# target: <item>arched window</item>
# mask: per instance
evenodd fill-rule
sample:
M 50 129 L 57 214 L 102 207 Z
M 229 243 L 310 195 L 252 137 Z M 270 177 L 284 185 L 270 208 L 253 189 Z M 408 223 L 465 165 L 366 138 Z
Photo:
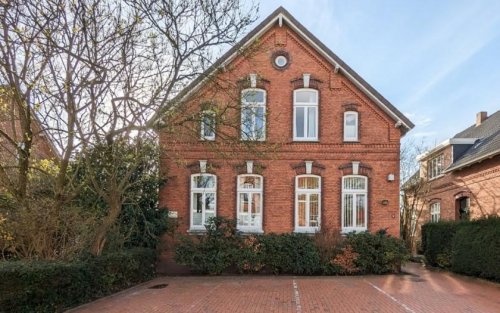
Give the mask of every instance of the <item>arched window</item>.
M 344 113 L 344 141 L 358 141 L 358 129 L 359 125 L 358 120 L 358 112 L 352 111 L 348 111 Z
M 342 222 L 342 232 L 346 233 L 354 231 L 363 231 L 367 230 L 368 203 L 367 198 L 368 182 L 367 177 L 356 175 L 350 175 L 342 177 L 342 212 L 341 216 Z
M 440 218 L 440 202 L 435 202 L 431 204 L 430 208 L 431 218 L 431 222 L 439 222 Z
M 320 222 L 321 214 L 321 177 L 314 175 L 301 175 L 296 176 L 295 183 L 295 232 L 316 232 L 320 230 L 321 220 Z
M 314 141 L 318 140 L 318 90 L 307 88 L 302 88 L 300 89 L 294 90 L 293 102 L 294 106 L 294 117 L 293 136 L 295 141 Z
M 265 140 L 266 134 L 266 91 L 262 89 L 250 88 L 242 91 L 241 106 L 241 140 L 256 140 L 261 141 Z
M 250 232 L 262 232 L 263 201 L 263 177 L 259 175 L 247 174 L 237 176 L 237 191 L 238 195 L 237 202 L 237 228 L 240 230 Z
M 207 111 L 203 111 L 201 116 L 200 135 L 202 140 L 211 140 L 209 141 L 215 140 L 215 134 L 216 116 L 215 112 L 209 110 Z
M 193 230 L 205 230 L 205 225 L 208 219 L 216 216 L 216 204 L 217 182 L 217 177 L 212 174 L 207 174 L 201 173 L 191 175 L 191 205 L 190 228 Z

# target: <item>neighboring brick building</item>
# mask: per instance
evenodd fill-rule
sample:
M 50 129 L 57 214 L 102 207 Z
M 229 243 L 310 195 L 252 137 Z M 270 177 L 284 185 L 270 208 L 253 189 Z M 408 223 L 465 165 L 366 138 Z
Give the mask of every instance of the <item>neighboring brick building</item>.
M 424 197 L 425 206 L 419 220 L 419 225 L 428 221 L 474 219 L 494 215 L 500 215 L 500 110 L 488 117 L 486 112 L 479 112 L 476 117 L 476 123 L 418 157 L 420 164 L 420 171 L 416 174 L 428 184 Z
M 178 120 L 185 118 L 181 126 L 160 132 L 160 141 L 162 149 L 161 168 L 168 180 L 160 192 L 160 205 L 171 210 L 171 216 L 176 216 L 179 232 L 184 234 L 202 231 L 204 222 L 210 216 L 224 216 L 238 220 L 238 228 L 244 232 L 314 232 L 325 229 L 347 232 L 354 231 L 387 229 L 390 234 L 399 236 L 399 176 L 400 138 L 414 126 L 410 121 L 298 22 L 284 8 L 279 8 L 222 57 L 208 72 L 185 89 L 176 100 L 182 103 Z M 237 121 L 236 126 L 227 121 Z

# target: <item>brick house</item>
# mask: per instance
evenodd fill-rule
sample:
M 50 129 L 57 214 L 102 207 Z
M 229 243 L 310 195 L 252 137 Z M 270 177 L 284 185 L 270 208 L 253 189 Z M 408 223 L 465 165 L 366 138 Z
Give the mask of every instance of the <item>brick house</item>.
M 160 132 L 161 168 L 168 182 L 160 189 L 160 205 L 169 209 L 178 226 L 177 231 L 183 234 L 203 231 L 206 219 L 216 215 L 236 219 L 239 230 L 251 233 L 316 232 L 322 229 L 344 232 L 386 229 L 392 235 L 399 236 L 399 178 L 400 138 L 414 126 L 409 120 L 285 10 L 280 7 L 216 62 L 212 68 L 186 88 L 177 98 L 185 123 Z M 230 125 L 229 120 L 235 120 L 237 125 Z
M 450 220 L 473 219 L 500 214 L 500 110 L 488 117 L 486 112 L 477 113 L 475 124 L 458 133 L 454 136 L 419 156 L 420 170 L 415 174 L 427 184 L 426 192 L 422 200 L 425 204 L 422 210 L 418 225 L 429 221 Z

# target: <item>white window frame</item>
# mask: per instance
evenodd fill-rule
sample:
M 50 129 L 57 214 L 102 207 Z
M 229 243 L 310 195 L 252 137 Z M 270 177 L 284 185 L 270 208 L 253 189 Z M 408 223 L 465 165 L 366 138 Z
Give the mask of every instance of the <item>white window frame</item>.
M 265 141 L 266 139 L 267 117 L 266 119 L 267 109 L 267 92 L 265 89 L 255 88 L 248 88 L 241 91 L 241 109 L 240 118 L 241 128 L 240 132 L 241 140 L 246 141 Z M 243 134 L 243 109 L 251 109 L 254 113 L 252 116 L 252 121 L 253 129 L 251 134 Z M 259 92 L 263 92 L 263 102 L 259 103 L 253 102 L 250 103 L 245 101 L 243 95 L 250 91 Z M 257 133 L 256 126 L 256 116 L 255 112 L 256 112 L 258 108 L 263 108 L 263 121 L 262 138 L 256 138 Z M 244 135 L 249 137 L 244 139 Z
M 359 141 L 359 113 L 355 111 L 348 111 L 344 112 L 344 141 L 349 142 L 355 142 Z M 351 127 L 349 126 L 347 126 L 347 115 L 354 115 L 356 124 L 355 125 L 355 136 L 353 137 L 348 137 L 347 134 L 347 127 Z
M 439 222 L 440 218 L 440 202 L 435 202 L 430 205 L 431 222 Z
M 369 212 L 368 203 L 368 179 L 366 176 L 358 175 L 347 175 L 342 177 L 342 182 L 341 205 L 341 225 L 342 233 L 358 232 L 362 232 L 368 230 L 368 210 Z M 346 227 L 345 222 L 344 199 L 347 194 L 353 194 L 352 224 L 355 225 L 355 219 L 357 212 L 357 205 L 353 205 L 357 203 L 357 197 L 360 195 L 364 195 L 364 212 L 365 220 L 364 218 L 365 225 L 360 227 L 360 226 L 352 226 Z M 350 178 L 360 178 L 364 179 L 365 183 L 365 189 L 345 189 L 345 180 Z
M 428 179 L 433 179 L 437 177 L 441 176 L 444 168 L 444 154 L 442 153 L 438 155 L 430 159 L 429 159 L 427 168 L 428 174 Z
M 214 141 L 215 139 L 216 133 L 215 135 L 216 116 L 215 112 L 210 110 L 207 110 L 202 112 L 201 118 L 200 131 L 200 138 L 201 140 Z M 205 121 L 205 117 L 206 117 L 209 116 L 213 118 L 214 127 L 212 136 L 206 136 L 205 133 L 205 128 L 206 126 Z
M 302 88 L 294 90 L 293 95 L 293 141 L 318 141 L 319 135 L 319 94 L 318 90 L 310 88 Z M 298 137 L 297 134 L 296 116 L 296 112 L 298 108 L 304 108 L 304 137 Z M 296 98 L 298 93 L 302 91 L 313 91 L 316 95 L 316 103 L 311 103 L 297 102 Z M 309 124 L 309 119 L 307 114 L 308 108 L 312 108 L 311 107 L 316 109 L 315 120 L 315 137 L 307 136 L 309 127 L 308 122 Z
M 214 193 L 214 216 L 217 216 L 217 176 L 213 174 L 203 173 L 198 173 L 190 175 L 190 230 L 199 231 L 205 231 L 206 229 L 205 225 L 206 219 L 206 210 L 205 206 L 206 204 L 205 199 L 207 193 Z M 205 223 L 202 225 L 193 225 L 193 217 L 194 209 L 193 204 L 194 194 L 197 193 L 202 193 L 202 221 Z M 209 176 L 214 178 L 214 187 L 210 188 L 200 188 L 194 187 L 194 177 Z
M 321 176 L 309 174 L 303 175 L 296 175 L 295 180 L 295 232 L 302 233 L 315 233 L 320 231 L 321 227 L 321 195 L 322 183 Z M 318 195 L 318 226 L 309 226 L 310 218 L 310 197 L 313 193 Z M 306 214 L 305 218 L 307 226 L 299 226 L 299 195 L 303 195 L 302 194 L 306 195 Z M 302 178 L 309 178 L 307 177 L 318 178 L 318 188 L 314 189 L 299 189 L 299 179 Z
M 236 180 L 237 188 L 237 224 L 237 229 L 244 232 L 256 232 L 260 233 L 263 232 L 262 226 L 263 218 L 263 192 L 264 180 L 263 176 L 255 174 L 242 174 L 237 176 L 237 182 Z M 253 199 L 252 194 L 260 194 L 260 216 L 258 220 L 258 225 L 251 226 L 241 225 L 239 224 L 240 214 L 242 214 L 240 211 L 241 206 L 240 199 L 240 194 L 248 194 L 249 206 L 252 210 L 254 208 L 252 203 Z M 244 188 L 240 186 L 240 178 L 244 178 L 246 177 L 255 177 L 260 178 L 260 188 Z M 248 212 L 247 215 L 251 215 L 251 212 Z

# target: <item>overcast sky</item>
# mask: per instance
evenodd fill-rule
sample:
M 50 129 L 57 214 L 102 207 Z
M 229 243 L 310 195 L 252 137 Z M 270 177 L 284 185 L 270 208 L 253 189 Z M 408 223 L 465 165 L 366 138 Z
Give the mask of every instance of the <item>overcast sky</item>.
M 487 111 L 489 115 L 500 109 L 500 1 L 415 0 L 411 1 L 387 0 L 261 0 L 260 5 L 260 17 L 256 25 L 281 5 L 325 44 L 402 112 L 412 120 L 416 126 L 407 136 L 419 141 L 423 139 L 430 145 L 441 142 L 474 123 L 476 112 Z

